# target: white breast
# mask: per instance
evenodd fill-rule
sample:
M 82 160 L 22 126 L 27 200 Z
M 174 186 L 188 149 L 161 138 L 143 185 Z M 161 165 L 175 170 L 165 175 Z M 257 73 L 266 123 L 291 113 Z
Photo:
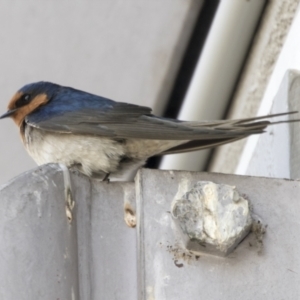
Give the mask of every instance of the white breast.
M 52 162 L 55 163 L 62 163 L 69 167 L 75 164 L 81 164 L 82 170 L 89 177 L 94 170 L 101 170 L 106 173 L 111 173 L 117 170 L 119 161 L 124 154 L 124 147 L 118 142 L 105 138 L 101 138 L 94 136 L 75 135 L 69 134 L 63 134 L 43 131 L 26 125 L 25 134 L 25 146 L 27 150 L 32 157 L 39 165 Z
M 113 174 L 115 178 L 124 177 L 124 174 L 128 172 L 134 175 L 137 169 L 141 167 L 148 158 L 165 150 L 183 143 L 183 141 L 173 141 L 151 140 L 135 139 L 123 141 L 118 141 L 111 139 L 97 136 L 64 134 L 45 131 L 26 125 L 25 130 L 25 136 L 24 143 L 28 152 L 39 165 L 47 163 L 62 163 L 69 167 L 76 166 L 81 171 L 88 176 L 92 176 L 93 173 L 106 173 Z

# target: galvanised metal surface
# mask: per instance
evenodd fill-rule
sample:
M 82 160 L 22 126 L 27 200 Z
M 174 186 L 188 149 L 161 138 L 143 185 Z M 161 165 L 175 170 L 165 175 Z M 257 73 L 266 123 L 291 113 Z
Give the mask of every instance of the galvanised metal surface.
M 132 202 L 134 191 L 134 183 L 127 183 L 117 184 L 94 181 L 75 173 L 71 174 L 72 193 L 75 206 L 72 212 L 73 217 L 71 223 L 67 220 L 65 205 L 64 180 L 62 171 L 57 164 L 44 166 L 23 174 L 0 189 L 0 299 L 10 300 L 17 299 L 116 299 L 137 299 L 136 268 L 136 238 L 135 229 L 129 228 L 124 222 L 124 200 L 128 203 Z
M 138 255 L 139 263 L 139 299 L 246 299 L 298 299 L 300 295 L 299 275 L 300 269 L 300 242 L 298 238 L 300 234 L 299 220 L 300 206 L 300 181 L 207 173 L 160 171 L 149 170 L 143 169 L 136 178 L 137 190 L 137 221 L 139 251 Z M 252 233 L 242 241 L 235 251 L 225 258 L 197 254 L 183 249 L 180 234 L 174 225 L 170 212 L 173 199 L 182 196 L 182 192 L 201 180 L 234 185 L 241 195 L 249 201 L 252 208 L 252 214 L 257 221 Z
M 171 299 L 298 299 L 300 294 L 299 276 L 300 262 L 299 221 L 300 181 L 219 174 L 145 170 L 140 170 L 135 183 L 109 183 L 93 180 L 76 173 L 71 173 L 72 196 L 76 206 L 71 210 L 72 221 L 67 220 L 66 211 L 65 186 L 62 169 L 57 165 L 50 164 L 23 174 L 0 189 L 0 299 L 89 299 L 154 299 L 158 300 Z M 250 202 L 253 217 L 256 221 L 251 233 L 241 243 L 234 252 L 225 258 L 191 252 L 182 247 L 181 235 L 174 223 L 170 213 L 172 201 L 200 180 L 235 186 L 241 195 Z M 137 232 L 134 228 L 135 208 L 137 217 Z M 131 222 L 124 223 L 129 213 Z
M 62 174 L 57 167 L 48 166 L 47 168 L 39 168 L 35 170 L 21 175 L 1 189 L 0 195 L 0 299 L 18 299 L 79 299 L 78 252 L 77 245 L 76 222 L 69 224 L 65 213 L 64 191 Z

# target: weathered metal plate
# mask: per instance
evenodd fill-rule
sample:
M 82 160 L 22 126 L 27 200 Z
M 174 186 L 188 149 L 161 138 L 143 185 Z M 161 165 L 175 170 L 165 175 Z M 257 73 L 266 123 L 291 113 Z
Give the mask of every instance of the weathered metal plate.
M 207 173 L 160 171 L 148 170 L 144 169 L 140 171 L 136 179 L 137 199 L 138 235 L 139 257 L 139 299 L 279 299 L 298 299 L 300 295 L 299 273 L 300 269 L 300 242 L 298 238 L 300 234 L 299 218 L 300 208 L 300 182 L 281 179 L 264 178 Z M 264 236 L 258 231 L 249 235 L 238 247 L 235 251 L 225 258 L 220 258 L 208 255 L 197 255 L 184 250 L 181 243 L 180 235 L 176 230 L 170 212 L 171 201 L 177 196 L 181 196 L 182 191 L 190 187 L 200 180 L 204 180 L 236 186 L 237 190 L 250 201 L 255 216 L 267 228 Z
M 131 203 L 134 193 L 134 183 L 109 183 L 89 180 L 88 178 L 76 173 L 71 173 L 72 190 L 75 206 L 72 212 L 73 218 L 71 225 L 66 216 L 64 190 L 64 180 L 60 166 L 51 164 L 23 174 L 5 186 L 0 191 L 0 299 L 10 300 L 19 299 L 73 299 L 137 299 L 136 244 L 136 231 L 125 224 L 124 217 L 124 200 Z
M 57 167 L 47 166 L 22 174 L 13 181 L 2 188 L 0 192 L 0 280 L 1 284 L 0 293 L 0 299 L 75 299 L 79 299 L 78 256 L 76 232 L 76 222 L 70 225 L 66 217 L 64 197 L 64 183 L 62 173 Z

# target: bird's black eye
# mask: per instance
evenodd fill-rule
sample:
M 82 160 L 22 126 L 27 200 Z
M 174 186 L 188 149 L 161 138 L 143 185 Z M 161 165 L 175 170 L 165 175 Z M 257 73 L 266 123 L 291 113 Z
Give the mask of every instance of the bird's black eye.
M 31 98 L 30 94 L 24 94 L 16 101 L 15 105 L 17 109 L 18 108 L 26 105 L 30 102 Z

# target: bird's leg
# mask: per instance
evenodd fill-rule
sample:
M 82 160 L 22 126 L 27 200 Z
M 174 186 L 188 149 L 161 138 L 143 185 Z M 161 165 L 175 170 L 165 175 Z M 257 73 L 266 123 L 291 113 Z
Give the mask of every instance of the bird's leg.
M 69 169 L 63 164 L 59 164 L 59 165 L 63 172 L 64 184 L 65 203 L 66 215 L 68 219 L 69 223 L 71 223 L 73 218 L 72 211 L 75 205 L 75 201 L 73 200 L 71 183 Z
M 106 173 L 103 179 L 101 180 L 104 182 L 110 183 L 108 182 L 110 182 L 109 175 L 110 177 L 110 173 Z

